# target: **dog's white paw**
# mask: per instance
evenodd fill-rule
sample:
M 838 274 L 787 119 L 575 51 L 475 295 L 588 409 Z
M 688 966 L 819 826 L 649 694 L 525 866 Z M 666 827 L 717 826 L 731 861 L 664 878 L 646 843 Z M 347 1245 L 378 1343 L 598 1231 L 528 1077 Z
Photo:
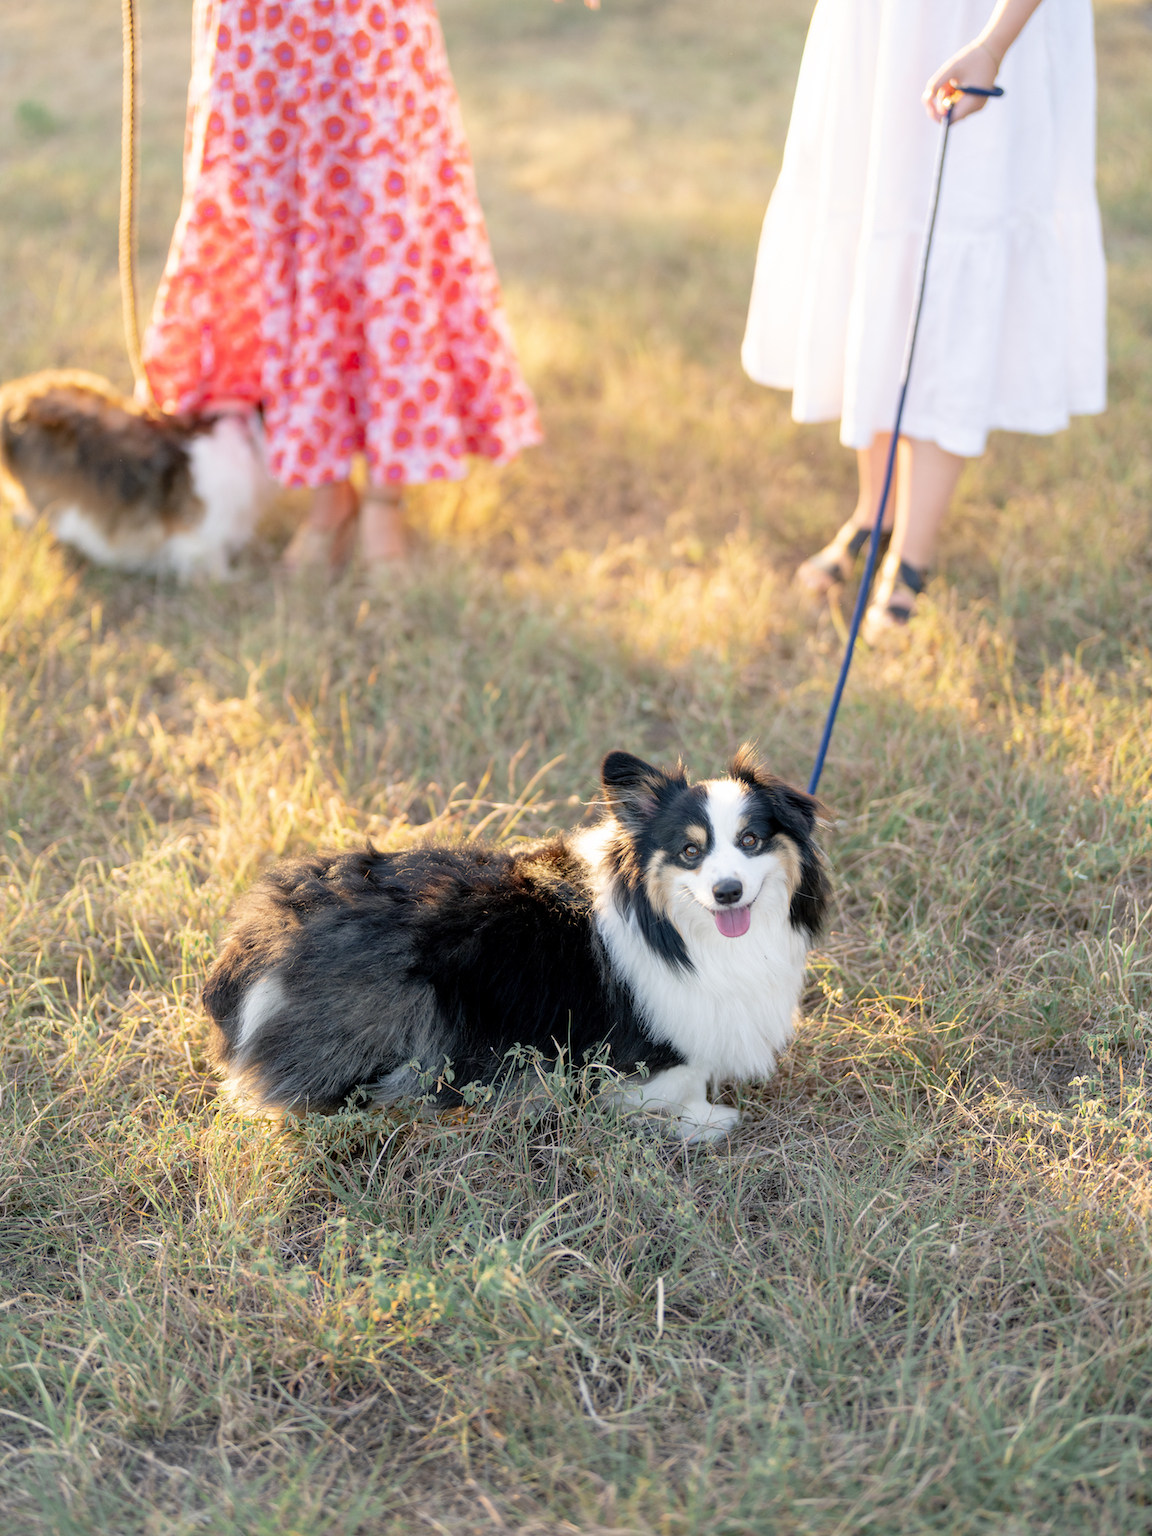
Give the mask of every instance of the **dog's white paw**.
M 677 1134 L 686 1142 L 716 1141 L 730 1134 L 740 1122 L 741 1116 L 739 1111 L 731 1107 L 706 1103 L 685 1106 L 685 1112 L 675 1120 Z

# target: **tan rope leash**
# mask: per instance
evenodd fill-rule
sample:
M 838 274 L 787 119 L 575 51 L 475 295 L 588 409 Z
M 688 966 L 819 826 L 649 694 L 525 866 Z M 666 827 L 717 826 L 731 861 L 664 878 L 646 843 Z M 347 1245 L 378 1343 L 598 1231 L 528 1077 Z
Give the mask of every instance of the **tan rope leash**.
M 136 203 L 138 124 L 138 38 L 135 0 L 121 0 L 123 56 L 120 209 L 118 251 L 119 270 L 126 349 L 135 380 L 137 399 L 154 409 L 155 401 L 142 360 L 137 307 L 136 278 Z

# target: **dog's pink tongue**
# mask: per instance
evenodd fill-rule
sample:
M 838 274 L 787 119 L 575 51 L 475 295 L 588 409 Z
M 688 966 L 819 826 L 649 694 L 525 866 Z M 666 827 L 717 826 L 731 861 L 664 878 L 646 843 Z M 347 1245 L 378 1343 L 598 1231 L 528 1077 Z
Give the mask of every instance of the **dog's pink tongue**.
M 714 919 L 719 932 L 725 936 L 735 938 L 744 935 L 750 927 L 750 906 L 724 908 L 714 911 Z

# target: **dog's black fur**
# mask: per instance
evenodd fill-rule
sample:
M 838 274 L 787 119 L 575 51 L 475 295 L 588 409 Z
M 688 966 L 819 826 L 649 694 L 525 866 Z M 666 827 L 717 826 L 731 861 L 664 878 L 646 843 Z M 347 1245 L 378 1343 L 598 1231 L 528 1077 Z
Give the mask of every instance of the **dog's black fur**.
M 634 1072 L 641 1061 L 652 1071 L 680 1062 L 679 1053 L 647 1036 L 627 988 L 614 977 L 591 919 L 592 897 L 584 870 L 561 838 L 513 853 L 479 846 L 419 847 L 400 853 L 363 852 L 290 861 L 275 868 L 257 887 L 204 990 L 203 1001 L 214 1022 L 214 1050 L 219 1066 L 228 1068 L 239 1007 L 250 986 L 284 953 L 289 1004 L 260 1033 L 258 1066 L 260 1099 L 274 1106 L 333 1112 L 360 1086 L 378 1084 L 414 1058 L 433 1071 L 450 1058 L 456 1083 L 493 1082 L 501 1073 L 507 1052 L 518 1045 L 554 1058 L 561 1047 L 581 1055 L 605 1041 L 620 1069 Z M 428 1056 L 434 1015 L 440 1052 Z M 439 1099 L 453 1103 L 454 1091 L 441 1080 Z
M 711 908 L 692 901 L 692 924 L 675 918 L 673 890 L 687 828 L 708 822 L 707 786 L 691 786 L 682 770 L 666 774 L 621 751 L 607 756 L 601 773 L 608 813 L 595 828 L 509 851 L 471 843 L 381 853 L 374 849 L 285 861 L 261 879 L 244 901 L 202 996 L 212 1020 L 212 1056 L 236 1102 L 263 1112 L 334 1112 L 351 1099 L 380 1105 L 432 1088 L 439 1104 L 455 1103 L 464 1084 L 496 1084 L 512 1074 L 517 1047 L 578 1062 L 603 1048 L 620 1073 L 657 1075 L 686 1064 L 698 1088 L 692 1099 L 703 1116 L 706 1084 L 733 1055 L 708 1055 L 720 1033 L 752 1031 L 751 1075 L 766 1076 L 788 1037 L 808 944 L 823 915 L 828 886 L 812 836 L 816 802 L 756 768 L 745 752 L 728 774 L 746 788 L 741 835 L 756 839 L 757 881 L 774 870 L 774 895 L 764 897 L 761 937 L 737 949 L 717 934 Z M 777 948 L 787 970 L 773 970 Z

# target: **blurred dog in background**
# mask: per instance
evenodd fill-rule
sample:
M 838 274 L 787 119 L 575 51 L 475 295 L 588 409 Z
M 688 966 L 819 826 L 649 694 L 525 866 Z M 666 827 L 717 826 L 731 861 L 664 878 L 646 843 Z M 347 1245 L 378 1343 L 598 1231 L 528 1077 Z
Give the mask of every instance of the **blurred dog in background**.
M 56 537 L 99 565 L 125 571 L 171 574 L 184 581 L 202 575 L 221 580 L 228 575 L 233 557 L 250 541 L 269 488 L 258 415 L 169 416 L 135 403 L 98 375 L 79 370 L 47 370 L 0 386 L 0 486 L 17 504 L 17 516 L 29 522 L 44 516 Z

